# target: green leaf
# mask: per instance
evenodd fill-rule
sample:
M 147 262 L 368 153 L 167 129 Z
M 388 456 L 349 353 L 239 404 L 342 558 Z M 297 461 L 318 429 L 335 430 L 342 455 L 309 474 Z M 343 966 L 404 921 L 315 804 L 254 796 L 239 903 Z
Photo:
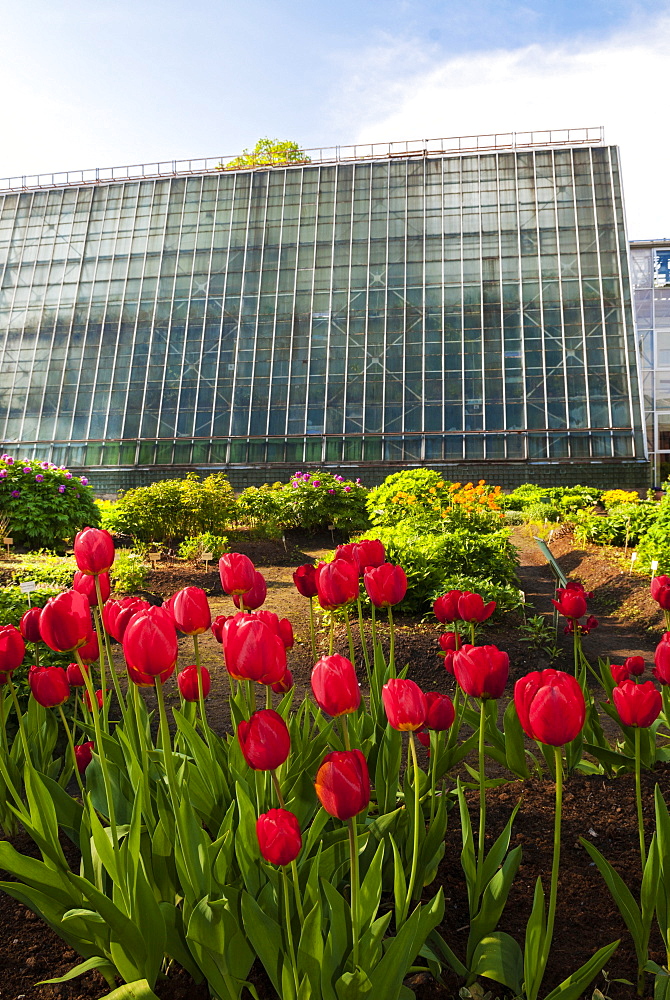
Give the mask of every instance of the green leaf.
M 544 971 L 540 960 L 546 932 L 544 896 L 541 879 L 538 877 L 535 888 L 532 910 L 526 928 L 524 954 L 524 985 L 528 1000 L 536 1000 Z
M 62 983 L 79 977 L 92 970 L 98 970 L 108 982 L 113 983 L 114 977 L 119 974 L 115 967 L 111 964 L 107 958 L 99 956 L 95 956 L 80 963 L 63 976 L 42 981 L 35 985 Z
M 517 993 L 521 993 L 522 989 L 523 969 L 523 955 L 517 942 L 509 935 L 504 932 L 496 932 L 481 939 L 475 949 L 471 965 L 471 974 L 479 976 L 484 976 L 507 987 Z
M 526 760 L 524 737 L 524 732 L 518 717 L 513 699 L 511 699 L 506 709 L 503 718 L 503 723 L 505 742 L 505 751 L 507 767 L 515 774 L 524 779 L 530 778 Z
M 376 916 L 381 897 L 382 885 L 382 867 L 384 851 L 384 842 L 382 841 L 379 845 L 365 877 L 360 887 L 359 904 L 360 927 L 364 929 L 371 920 Z
M 483 940 L 488 940 L 493 934 L 502 913 L 514 878 L 518 869 L 521 859 L 521 847 L 517 847 L 510 852 L 502 867 L 487 884 L 481 898 L 481 904 L 478 914 L 471 920 L 468 943 L 466 964 L 470 965 L 470 957 L 475 951 L 479 943 Z
M 344 973 L 335 984 L 338 1000 L 359 1000 L 364 997 L 369 996 L 372 991 L 372 984 L 368 976 L 364 970 L 359 967 L 353 972 Z
M 149 985 L 146 979 L 142 979 L 134 982 L 125 984 L 102 997 L 101 1000 L 159 1000 Z
M 284 956 L 282 932 L 280 926 L 265 913 L 258 905 L 253 897 L 247 892 L 242 893 L 242 913 L 245 930 L 278 994 L 282 996 L 281 970 Z
M 547 996 L 545 1000 L 579 1000 L 583 992 L 612 956 L 620 942 L 618 940 L 602 948 L 578 970 L 572 974 L 566 979 Z
M 623 880 L 599 851 L 584 838 L 580 838 L 580 842 L 594 862 L 603 877 L 633 939 L 639 963 L 646 960 L 646 945 L 640 909 L 633 896 Z

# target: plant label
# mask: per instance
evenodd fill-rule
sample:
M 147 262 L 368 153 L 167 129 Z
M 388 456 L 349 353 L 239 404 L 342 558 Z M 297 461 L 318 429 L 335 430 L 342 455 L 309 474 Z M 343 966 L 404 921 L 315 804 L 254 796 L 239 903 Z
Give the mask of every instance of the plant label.
M 201 555 L 201 560 L 205 562 L 208 562 L 212 560 L 214 556 L 212 552 L 203 552 Z
M 3 539 L 3 543 L 7 546 L 9 546 L 13 544 L 13 538 L 7 537 Z
M 151 562 L 155 564 L 157 562 L 161 559 L 161 552 L 153 552 L 148 554 L 148 558 Z
M 37 583 L 34 581 L 25 581 L 20 583 L 19 587 L 22 594 L 28 594 L 36 590 L 37 590 Z
M 655 573 L 658 568 L 659 564 L 659 560 L 653 560 L 650 565 L 651 565 L 652 572 Z

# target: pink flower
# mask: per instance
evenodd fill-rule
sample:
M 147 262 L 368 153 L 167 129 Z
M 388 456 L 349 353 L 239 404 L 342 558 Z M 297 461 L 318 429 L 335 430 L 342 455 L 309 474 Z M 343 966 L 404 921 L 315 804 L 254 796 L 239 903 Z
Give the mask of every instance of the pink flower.
M 41 474 L 37 474 L 35 477 L 36 482 L 40 483 L 44 480 L 44 476 Z
M 72 473 L 70 472 L 66 472 L 65 474 L 65 478 L 67 479 L 71 479 L 72 477 Z
M 66 489 L 65 485 L 63 485 L 61 484 L 58 488 L 58 492 L 62 494 L 63 493 L 64 493 Z
M 22 471 L 23 471 L 24 474 L 30 474 L 32 471 L 33 470 L 29 467 L 24 467 Z
M 81 477 L 80 481 L 83 486 L 89 485 L 88 484 L 88 479 L 85 477 Z
M 20 491 L 18 490 L 12 490 L 10 495 L 12 498 L 16 498 L 19 497 L 20 493 Z

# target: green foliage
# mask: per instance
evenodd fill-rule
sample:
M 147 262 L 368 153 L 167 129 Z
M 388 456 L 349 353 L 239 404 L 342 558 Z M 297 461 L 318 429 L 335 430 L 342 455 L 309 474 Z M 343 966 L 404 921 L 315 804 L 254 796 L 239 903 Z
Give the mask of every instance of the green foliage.
M 659 560 L 659 565 L 656 571 L 658 575 L 670 574 L 670 483 L 664 484 L 665 492 L 657 507 L 657 516 L 646 532 L 641 538 L 637 549 L 638 555 L 637 568 L 644 571 L 650 571 L 650 565 L 653 560 Z
M 59 590 L 67 589 L 72 586 L 73 576 L 77 569 L 76 563 L 73 557 L 62 557 L 47 551 L 40 551 L 21 558 L 19 565 L 13 570 L 12 577 L 13 581 L 18 584 L 24 581 L 34 581 L 38 584 L 43 584 L 50 588 L 55 588 Z
M 205 532 L 220 533 L 235 516 L 235 496 L 226 476 L 219 473 L 208 476 L 200 483 L 197 473 L 189 473 L 185 479 L 163 480 L 150 485 L 129 490 L 121 496 L 116 507 L 115 520 L 116 530 L 135 536 L 143 541 L 162 542 L 189 537 Z
M 501 497 L 501 505 L 508 510 L 524 510 L 532 505 L 543 503 L 558 508 L 562 516 L 583 508 L 593 506 L 600 498 L 603 491 L 596 488 L 578 485 L 566 487 L 552 487 L 548 488 L 527 482 L 505 496 Z
M 61 546 L 85 526 L 98 526 L 100 519 L 99 511 L 94 502 L 93 492 L 85 477 L 80 478 L 47 462 L 18 459 L 5 455 L 0 458 L 0 515 L 9 519 L 9 530 L 15 542 L 35 549 Z
M 310 473 L 296 472 L 291 480 L 282 490 L 283 506 L 282 523 L 283 527 L 300 527 L 309 531 L 331 526 L 348 533 L 365 530 L 369 522 L 366 509 L 367 490 L 358 480 L 354 482 L 325 471 Z
M 100 515 L 100 522 L 99 526 L 113 534 L 122 533 L 122 529 L 118 525 L 119 507 L 118 501 L 100 500 L 96 500 L 95 503 Z
M 279 481 L 272 484 L 264 484 L 259 487 L 252 486 L 244 489 L 237 499 L 237 514 L 238 522 L 253 528 L 257 528 L 262 525 L 281 527 L 284 523 L 287 505 L 284 493 L 284 487 Z
M 431 534 L 417 528 L 413 521 L 407 520 L 391 527 L 371 530 L 361 537 L 380 539 L 386 547 L 387 561 L 402 565 L 408 577 L 408 592 L 399 609 L 405 612 L 425 612 L 436 597 L 450 589 L 472 590 L 479 592 L 488 600 L 495 599 L 507 608 L 518 607 L 520 602 L 516 577 L 516 551 L 509 539 L 510 530 L 502 529 L 490 533 L 470 532 L 462 528 L 449 532 Z
M 660 505 L 652 501 L 623 502 L 609 508 L 606 515 L 602 516 L 592 511 L 578 511 L 574 518 L 575 523 L 574 534 L 575 540 L 579 545 L 587 542 L 622 546 L 627 544 L 635 546 L 644 539 L 656 521 L 660 511 Z
M 117 549 L 113 566 L 110 571 L 110 578 L 113 590 L 117 593 L 132 593 L 144 588 L 147 572 L 147 568 L 143 561 L 141 554 L 133 550 Z
M 228 170 L 277 165 L 287 163 L 302 163 L 311 162 L 310 159 L 296 142 L 288 140 L 283 141 L 266 137 L 258 139 L 253 151 L 245 148 L 241 154 L 225 164 L 220 164 L 218 169 Z
M 554 503 L 541 502 L 531 503 L 524 507 L 522 513 L 524 522 L 541 522 L 548 521 L 554 523 L 560 522 L 565 515 L 565 511 Z
M 435 521 L 434 506 L 436 501 L 447 501 L 449 484 L 436 470 L 424 469 L 415 469 L 392 474 L 386 478 L 381 485 L 371 490 L 366 499 L 371 525 L 383 527 L 397 524 L 407 519 L 410 507 L 413 518 L 425 514 Z
M 228 551 L 228 540 L 226 536 L 216 535 L 209 532 L 207 532 L 187 538 L 181 544 L 178 550 L 178 554 L 181 558 L 193 561 L 201 559 L 203 552 L 211 552 L 214 559 L 218 560 L 223 553 Z
M 11 624 L 18 627 L 21 618 L 29 607 L 44 607 L 48 599 L 60 592 L 61 588 L 57 586 L 48 587 L 43 586 L 27 595 L 22 593 L 18 586 L 0 587 L 0 625 Z

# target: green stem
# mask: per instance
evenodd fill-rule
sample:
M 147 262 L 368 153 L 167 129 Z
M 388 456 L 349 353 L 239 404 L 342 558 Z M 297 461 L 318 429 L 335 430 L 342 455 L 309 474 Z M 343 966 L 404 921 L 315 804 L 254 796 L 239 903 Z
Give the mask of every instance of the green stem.
M 553 855 L 549 907 L 544 941 L 540 961 L 540 975 L 538 979 L 538 990 L 545 970 L 549 955 L 552 941 L 555 918 L 557 898 L 558 879 L 560 860 L 563 775 L 562 747 L 555 747 L 556 794 Z
M 574 665 L 575 677 L 577 677 L 579 673 L 580 655 L 580 647 L 578 625 L 576 620 L 572 619 L 574 631 L 573 632 L 573 649 Z
M 77 764 L 77 762 L 72 734 L 69 727 L 61 704 L 58 709 L 65 732 L 73 763 L 75 776 L 77 780 L 82 797 L 84 797 L 84 788 Z
M 0 685 L 0 745 L 5 753 L 9 753 L 6 729 L 5 694 L 4 690 Z
M 99 603 L 97 611 L 96 624 L 98 636 L 102 635 L 111 677 L 115 692 L 122 716 L 125 720 L 126 716 L 127 706 L 126 700 L 121 689 L 119 679 L 114 664 L 110 637 L 104 627 L 101 606 Z
M 477 900 L 483 887 L 481 883 L 485 846 L 486 800 L 485 759 L 484 753 L 485 717 L 485 700 L 480 699 L 480 718 L 478 748 L 479 785 L 479 814 L 477 870 L 476 872 Z
M 334 637 L 334 619 L 331 611 L 330 616 L 330 623 L 329 646 L 329 655 L 333 655 Z
M 284 866 L 282 870 L 283 893 L 285 908 L 285 918 L 289 950 L 289 955 L 294 979 L 296 1000 L 299 992 L 299 979 L 296 961 L 295 950 L 293 938 L 289 898 L 289 880 Z
M 109 731 L 108 716 L 107 682 L 104 641 L 102 640 L 100 632 L 100 622 L 96 620 L 101 684 L 103 702 L 102 706 L 103 720 L 103 728 L 106 733 Z M 99 580 L 99 575 L 95 573 L 94 578 L 97 599 L 98 611 L 101 621 L 103 604 L 101 590 Z
M 198 684 L 198 700 L 204 739 L 211 751 L 209 735 L 209 728 L 207 720 L 204 697 L 201 661 L 199 647 L 198 636 L 194 634 L 192 638 L 194 643 L 194 653 Z
M 476 631 L 476 627 L 475 622 L 469 622 L 470 634 L 470 640 L 472 645 L 475 645 Z
M 370 683 L 370 661 L 364 627 L 361 598 L 359 593 L 357 600 L 357 605 L 359 628 L 361 643 L 368 681 L 368 686 Z
M 458 628 L 458 623 L 454 623 L 455 647 L 455 651 L 460 650 L 462 644 L 460 632 Z
M 437 774 L 437 762 L 440 736 L 439 732 L 431 731 L 430 735 L 431 745 L 431 786 L 430 791 L 431 797 L 430 820 L 430 826 L 433 822 L 435 813 L 435 806 Z
M 345 747 L 347 751 L 351 749 L 349 731 L 348 726 L 347 713 L 340 715 L 340 721 L 342 729 L 343 738 Z
M 634 733 L 635 747 L 635 783 L 639 840 L 640 847 L 641 867 L 643 873 L 646 863 L 646 853 L 641 788 L 641 760 L 640 731 L 639 727 L 635 727 Z
M 355 662 L 355 654 L 353 636 L 347 607 L 345 605 L 344 610 L 345 621 L 348 640 L 350 659 L 353 665 Z
M 266 693 L 265 699 L 266 703 L 266 709 L 272 709 L 273 705 L 272 700 L 272 691 L 271 687 L 269 684 L 265 685 Z
M 39 666 L 39 642 L 33 642 L 33 647 L 34 661 L 36 666 Z
M 419 767 L 414 733 L 409 731 L 409 742 L 414 770 L 414 819 L 413 842 L 413 852 L 410 876 L 405 903 L 403 910 L 401 924 L 407 919 L 410 905 L 414 891 L 418 866 L 419 844 L 419 825 L 421 818 Z
M 17 717 L 19 730 L 22 744 L 27 765 L 31 763 L 31 759 L 29 749 L 26 732 L 20 707 L 12 679 L 11 674 L 7 674 L 7 681 Z
M 355 816 L 348 820 L 351 867 L 351 909 L 353 953 L 353 971 L 355 972 L 359 963 L 359 874 L 358 841 L 356 818 Z
M 451 748 L 456 744 L 462 721 L 462 716 L 465 706 L 464 700 L 462 708 L 460 702 L 461 693 L 459 685 L 456 684 L 455 692 L 453 701 L 454 707 L 454 720 L 447 739 L 447 746 Z
M 78 650 L 74 650 L 75 658 L 79 666 L 90 699 L 95 733 L 95 746 L 100 761 L 109 815 L 109 819 L 112 836 L 112 845 L 115 853 L 118 853 L 119 849 L 114 802 L 111 783 L 100 723 L 98 704 L 89 673 L 80 656 Z M 125 898 L 125 888 L 121 887 Z
M 301 923 L 304 921 L 304 914 L 301 896 L 300 895 L 299 881 L 296 861 L 294 859 L 291 864 L 295 894 L 297 907 Z M 271 774 L 273 784 L 280 807 L 285 809 L 285 803 L 276 769 Z
M 396 677 L 395 666 L 395 652 L 394 629 L 394 623 L 392 607 L 389 604 L 388 611 L 388 616 L 390 632 L 389 647 L 389 665 L 392 670 L 391 676 Z
M 309 597 L 310 621 L 310 638 L 313 661 L 316 662 L 317 656 L 315 633 L 315 623 L 314 614 L 313 597 Z

